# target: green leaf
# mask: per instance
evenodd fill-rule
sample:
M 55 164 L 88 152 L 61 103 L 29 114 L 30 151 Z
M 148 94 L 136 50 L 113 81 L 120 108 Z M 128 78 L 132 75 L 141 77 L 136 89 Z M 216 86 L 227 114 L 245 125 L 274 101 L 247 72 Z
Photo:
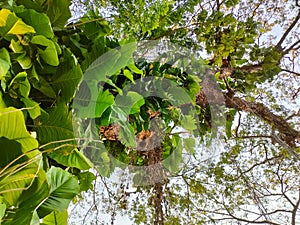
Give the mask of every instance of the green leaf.
M 20 156 L 22 155 L 22 151 L 21 144 L 16 141 L 12 140 L 10 140 L 4 137 L 0 137 L 0 145 L 2 146 L 1 155 L 0 165 L 0 169 L 2 169 L 10 163 L 11 163 L 11 167 L 12 166 L 25 161 L 27 161 L 21 158 L 17 160 L 16 159 Z M 23 158 L 28 159 L 28 157 L 24 156 L 23 157 Z
M 62 141 L 56 144 L 54 143 L 45 147 L 47 149 L 51 148 L 62 153 L 67 154 L 74 150 L 76 147 L 76 142 L 71 140 L 74 139 L 74 135 L 72 123 L 72 114 L 69 110 L 67 106 L 63 104 L 58 104 L 55 108 L 49 111 L 49 116 L 46 121 L 41 121 L 41 123 L 34 126 L 34 130 L 38 133 L 37 134 L 38 139 L 41 144 L 48 144 L 57 141 Z
M 2 157 L 0 161 L 1 174 L 0 175 L 0 193 L 11 206 L 19 205 L 22 201 L 21 197 L 22 197 L 23 192 L 27 192 L 32 186 L 39 172 L 40 162 L 42 158 L 38 151 L 35 151 L 36 155 L 31 154 L 23 155 L 21 144 L 14 140 L 10 140 L 1 136 L 0 141 L 0 145 L 2 146 L 1 153 Z M 35 157 L 33 158 L 29 160 L 29 157 Z M 39 200 L 42 201 L 42 199 Z
M 50 19 L 51 23 L 54 28 L 64 28 L 64 27 L 69 19 L 71 18 L 71 13 L 69 8 L 71 3 L 70 2 L 72 1 L 68 0 L 53 0 L 51 1 L 47 1 L 47 6 L 48 4 L 47 10 L 47 14 Z
M 106 53 L 102 55 L 92 63 L 86 71 L 84 75 L 84 80 L 95 80 L 99 82 L 100 81 L 106 81 L 106 76 L 110 76 L 114 74 L 121 69 L 128 65 L 132 64 L 132 53 L 135 51 L 136 47 L 135 43 L 124 44 L 126 45 L 113 49 L 110 50 Z
M 39 104 L 31 99 L 27 98 L 22 98 L 21 100 L 25 105 L 28 111 L 30 116 L 32 119 L 36 119 L 37 117 L 41 115 L 41 110 Z
M 174 172 L 174 173 L 178 171 L 180 167 L 180 163 L 182 162 L 182 145 L 181 138 L 177 135 L 173 135 L 172 138 L 172 147 L 173 151 L 172 152 L 163 162 L 164 167 L 168 169 L 170 172 Z
M 67 225 L 68 223 L 68 214 L 67 210 L 65 210 L 61 212 L 57 211 L 54 211 L 52 212 L 48 215 L 44 217 L 42 221 L 42 225 Z
M 77 168 L 81 170 L 86 170 L 90 169 L 93 165 L 81 152 L 76 149 L 75 149 L 69 154 L 61 154 L 58 152 L 54 152 L 48 155 L 50 156 L 50 157 L 60 164 L 64 166 Z
M 0 51 L 0 80 L 4 80 L 5 78 L 5 76 L 8 72 L 11 65 L 10 58 L 8 51 L 4 48 L 1 48 Z
M 94 41 L 96 39 L 100 37 L 108 35 L 110 32 L 111 34 L 111 30 L 107 21 L 103 18 L 102 18 L 95 14 L 91 16 L 97 21 L 91 21 L 90 18 L 91 18 L 90 15 L 86 15 L 86 17 L 82 17 L 79 22 L 80 24 L 82 23 L 81 29 L 85 34 L 87 38 Z
M 40 225 L 40 219 L 36 211 L 34 211 L 33 214 L 32 219 L 30 223 L 30 225 Z
M 128 93 L 124 93 L 124 95 L 119 95 L 116 97 L 115 104 L 127 114 L 127 115 L 136 113 L 140 112 L 140 107 L 145 104 L 145 102 L 144 97 L 139 94 L 139 93 L 131 91 L 126 92 Z
M 127 65 L 127 66 L 130 70 L 131 71 L 137 74 L 143 75 L 143 71 L 137 68 L 134 63 L 132 64 Z
M 0 90 L 0 109 L 2 109 L 7 107 L 4 101 L 2 96 L 3 96 L 2 92 Z M 0 80 L 0 82 L 1 82 L 1 81 Z
M 76 112 L 76 116 L 80 118 L 92 118 L 101 117 L 102 115 L 109 106 L 113 105 L 114 101 L 114 96 L 108 91 L 110 90 L 103 91 L 102 87 L 99 92 L 98 88 L 94 81 L 94 85 L 92 84 L 93 82 L 91 81 L 88 82 L 90 87 L 93 87 L 93 89 L 89 89 L 84 81 L 81 84 L 79 89 L 77 93 L 73 104 L 73 108 L 77 110 L 74 111 Z
M 29 10 L 24 10 L 23 12 L 17 13 L 18 17 L 22 18 L 23 21 L 34 28 L 37 35 L 42 35 L 48 38 L 53 38 L 54 36 L 50 21 L 47 15 L 43 13 L 39 13 L 32 9 L 27 9 Z
M 197 129 L 196 122 L 195 118 L 191 115 L 184 115 L 181 120 L 181 126 L 185 129 L 189 131 L 193 131 L 193 130 Z
M 4 80 L 5 76 L 9 70 L 10 66 L 10 64 L 6 61 L 0 58 L 0 80 Z
M 33 149 L 38 149 L 38 143 L 26 130 L 24 118 L 22 111 L 11 107 L 3 109 L 0 109 L 0 125 L 1 149 L 1 167 L 2 167 L 11 163 L 11 165 L 2 172 L 0 176 L 0 192 L 4 191 L 3 195 L 7 201 L 12 205 L 16 204 L 23 190 L 22 189 L 29 186 L 36 176 L 38 172 L 38 163 L 41 158 L 36 156 L 40 156 L 39 151 Z M 28 151 L 32 151 L 24 155 L 20 154 Z M 34 158 L 35 159 L 28 162 L 28 158 Z M 13 161 L 19 157 L 21 159 Z M 22 170 L 18 169 L 20 166 Z M 20 187 L 21 189 L 15 189 Z M 25 163 L 21 164 L 18 163 Z
M 184 138 L 183 141 L 184 147 L 187 152 L 193 155 L 195 154 L 195 138 Z
M 3 202 L 4 199 L 1 195 L 0 198 L 0 222 L 4 216 L 5 214 L 6 209 L 6 205 L 4 201 Z M 1 222 L 0 223 L 1 225 Z
M 92 173 L 88 171 L 87 172 L 83 172 L 78 174 L 79 183 L 80 187 L 80 192 L 84 191 L 93 190 L 93 183 L 92 183 L 95 179 L 96 181 L 96 176 Z
M 10 225 L 28 224 L 32 225 L 39 224 L 39 219 L 36 212 L 36 208 L 49 196 L 49 192 L 50 188 L 47 180 L 45 171 L 40 168 L 37 168 L 38 173 L 35 175 L 35 179 L 34 181 L 28 190 L 22 192 L 22 194 L 19 199 L 20 205 L 19 203 L 19 207 L 15 212 L 14 216 Z
M 20 64 L 23 69 L 28 69 L 32 66 L 32 62 L 30 58 L 27 54 L 24 48 L 21 44 L 20 41 L 16 41 L 13 39 L 12 38 L 11 43 L 9 47 L 10 47 L 14 53 L 23 53 L 19 55 L 16 59 L 19 64 Z
M 9 139 L 12 139 L 20 143 L 22 147 L 22 152 L 30 151 L 31 150 L 36 149 L 38 148 L 38 144 L 37 140 L 30 135 L 26 128 L 23 114 L 21 110 L 16 109 L 12 107 L 1 109 L 0 110 L 0 137 L 5 137 Z
M 105 91 L 101 90 L 98 96 L 98 98 L 96 104 L 95 112 L 94 113 L 94 117 L 101 117 L 104 111 L 110 106 L 114 103 L 114 96 L 107 90 Z
M 5 61 L 9 63 L 10 66 L 11 64 L 11 62 L 9 53 L 6 48 L 1 48 L 0 51 L 0 58 Z
M 75 91 L 82 77 L 82 72 L 80 66 L 77 61 L 75 57 L 70 51 L 66 49 L 64 52 L 63 56 L 63 60 L 60 64 L 56 71 L 56 73 L 51 79 L 53 80 L 50 83 L 55 91 L 60 94 L 61 99 L 65 102 L 70 102 L 73 97 L 75 93 Z
M 48 39 L 44 36 L 40 35 L 36 35 L 31 39 L 31 43 L 33 44 L 40 45 L 46 47 L 45 49 L 42 49 L 38 47 L 38 52 L 41 57 L 45 62 L 46 63 L 53 66 L 58 66 L 59 64 L 58 54 L 54 42 Z
M 35 33 L 35 31 L 32 27 L 27 25 L 20 19 L 18 19 L 16 23 L 14 25 L 8 32 L 7 34 L 13 34 L 15 35 L 20 34 L 18 35 L 30 33 Z
M 136 147 L 136 141 L 135 137 L 134 128 L 126 121 L 120 121 L 119 119 L 118 123 L 120 126 L 119 136 L 120 140 L 125 146 L 130 147 Z
M 5 36 L 8 34 L 19 35 L 30 33 L 35 33 L 35 32 L 34 28 L 25 24 L 21 19 L 17 17 L 14 13 L 7 9 L 1 9 L 0 12 L 0 35 L 4 37 Z
M 29 96 L 30 90 L 31 89 L 30 84 L 27 78 L 27 74 L 26 72 L 22 72 L 18 74 L 13 78 L 8 87 L 9 91 L 11 95 L 18 95 L 16 96 L 12 96 L 15 97 L 22 97 L 26 98 Z
M 34 88 L 41 92 L 42 93 L 47 96 L 54 99 L 56 98 L 56 95 L 52 87 L 49 83 L 49 82 L 44 79 L 43 76 L 38 75 L 36 71 L 34 65 L 31 70 L 31 72 L 30 76 L 36 80 L 31 82 Z
M 50 184 L 50 194 L 46 200 L 38 209 L 37 211 L 40 217 L 44 217 L 54 211 L 58 211 L 61 212 L 65 211 L 68 207 L 70 202 L 79 192 L 79 185 L 77 179 L 69 173 L 60 168 L 55 167 L 51 167 L 47 174 L 47 178 Z
M 85 72 L 84 75 L 84 80 L 95 80 L 98 82 L 102 81 L 106 81 L 106 76 L 111 75 L 112 75 L 117 71 L 123 67 L 119 68 L 115 67 L 117 60 L 121 57 L 121 53 L 117 50 L 113 49 L 101 56 L 92 63 Z
M 129 70 L 125 69 L 123 72 L 124 76 L 128 78 L 128 79 L 134 83 L 135 83 L 133 76 L 133 75 Z

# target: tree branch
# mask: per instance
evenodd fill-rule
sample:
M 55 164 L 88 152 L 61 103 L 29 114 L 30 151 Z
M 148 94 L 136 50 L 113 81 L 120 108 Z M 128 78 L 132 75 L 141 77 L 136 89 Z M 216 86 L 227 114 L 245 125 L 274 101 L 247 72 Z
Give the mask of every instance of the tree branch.
M 283 55 L 287 54 L 288 52 L 292 50 L 296 50 L 300 48 L 300 45 L 296 47 L 294 47 L 298 44 L 300 44 L 300 40 L 297 41 L 289 47 L 288 48 L 284 50 Z
M 285 72 L 291 73 L 297 76 L 300 76 L 300 73 L 289 70 L 285 69 L 280 69 Z
M 282 140 L 283 140 L 291 147 L 295 147 L 295 139 L 300 138 L 300 132 L 292 128 L 286 120 L 280 116 L 277 115 L 271 112 L 266 106 L 261 103 L 251 102 L 244 100 L 238 97 L 234 97 L 230 98 L 227 94 L 224 94 L 225 100 L 225 105 L 230 108 L 233 108 L 254 114 L 260 118 L 265 121 L 277 130 L 279 131 L 279 132 L 282 136 Z
M 296 17 L 293 22 L 287 30 L 286 28 L 286 30 L 281 38 L 275 47 L 278 50 L 282 50 L 283 48 L 282 49 L 282 44 L 290 32 L 294 27 L 296 25 L 300 18 L 300 11 L 299 11 Z

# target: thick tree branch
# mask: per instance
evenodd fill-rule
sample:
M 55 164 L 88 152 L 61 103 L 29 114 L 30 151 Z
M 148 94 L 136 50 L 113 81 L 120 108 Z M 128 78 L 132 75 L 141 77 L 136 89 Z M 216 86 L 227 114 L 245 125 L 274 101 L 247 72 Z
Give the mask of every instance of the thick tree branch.
M 225 101 L 225 105 L 230 108 L 233 108 L 254 114 L 260 118 L 265 121 L 278 131 L 281 134 L 282 138 L 289 146 L 294 147 L 295 145 L 294 143 L 297 138 L 300 138 L 300 132 L 292 128 L 286 120 L 280 116 L 277 115 L 271 112 L 266 106 L 261 103 L 251 102 L 244 100 L 238 97 L 234 97 L 230 98 L 227 94 L 224 94 Z
M 216 72 L 212 70 L 208 70 L 205 75 L 206 75 L 201 84 L 202 87 L 200 92 L 196 96 L 196 102 L 199 106 L 203 107 L 207 107 L 210 103 L 217 104 L 223 104 L 225 101 L 225 106 L 228 108 L 233 108 L 242 111 L 248 112 L 253 114 L 269 124 L 280 133 L 279 138 L 284 141 L 287 145 L 291 147 L 295 147 L 295 141 L 300 139 L 300 132 L 291 127 L 287 120 L 280 116 L 275 114 L 268 109 L 264 104 L 260 103 L 247 101 L 235 96 L 233 90 L 229 89 L 227 93 L 222 93 L 218 88 L 213 80 L 212 75 Z

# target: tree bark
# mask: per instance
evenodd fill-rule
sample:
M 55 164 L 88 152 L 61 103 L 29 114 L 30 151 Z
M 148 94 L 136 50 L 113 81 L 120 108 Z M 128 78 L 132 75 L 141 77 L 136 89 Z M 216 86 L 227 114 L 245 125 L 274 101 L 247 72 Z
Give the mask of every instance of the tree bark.
M 229 97 L 228 94 L 224 94 L 225 102 L 226 107 L 231 108 L 233 108 L 242 111 L 248 112 L 253 114 L 265 121 L 278 131 L 281 135 L 281 137 L 289 146 L 294 147 L 295 147 L 295 140 L 300 138 L 300 132 L 291 127 L 289 123 L 283 118 L 282 117 L 275 114 L 268 109 L 265 105 L 261 103 L 251 102 L 244 100 L 238 97 L 232 96 L 234 97 Z

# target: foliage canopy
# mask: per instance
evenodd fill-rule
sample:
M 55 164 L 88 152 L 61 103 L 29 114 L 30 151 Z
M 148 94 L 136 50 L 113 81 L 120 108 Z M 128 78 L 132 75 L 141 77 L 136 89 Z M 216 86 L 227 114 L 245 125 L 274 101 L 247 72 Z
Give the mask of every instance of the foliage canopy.
M 79 204 L 86 192 L 94 194 L 92 206 L 98 211 L 90 219 L 91 223 L 101 219 L 99 213 L 110 212 L 112 225 L 118 212 L 125 213 L 136 224 L 289 224 L 296 225 L 299 220 L 299 153 L 300 149 L 299 106 L 300 78 L 299 69 L 299 40 L 300 14 L 298 2 L 290 1 L 253 0 L 249 1 L 237 0 L 174 1 L 164 0 L 115 1 L 45 0 L 8 0 L 0 2 L 0 144 L 1 148 L 0 171 L 0 224 L 68 224 L 68 208 L 71 201 Z M 108 182 L 110 176 L 115 176 L 119 168 L 127 168 L 132 176 L 130 181 L 126 180 L 124 169 L 117 187 Z M 100 178 L 105 189 L 97 199 L 94 186 L 96 177 Z M 220 154 L 214 158 L 204 158 L 205 151 L 217 150 Z M 139 51 L 146 54 L 138 56 Z

